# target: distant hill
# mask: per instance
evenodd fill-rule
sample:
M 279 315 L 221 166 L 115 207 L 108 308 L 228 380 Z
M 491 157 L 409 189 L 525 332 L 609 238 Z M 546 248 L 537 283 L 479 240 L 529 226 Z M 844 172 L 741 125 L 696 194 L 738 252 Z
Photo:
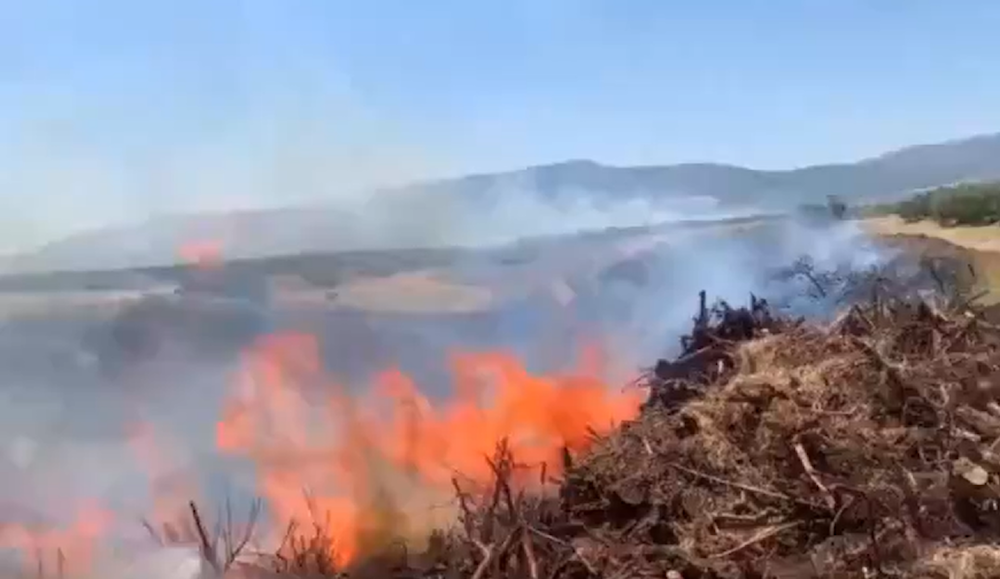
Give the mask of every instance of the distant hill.
M 309 252 L 345 251 L 372 248 L 486 244 L 516 237 L 635 225 L 650 221 L 727 216 L 758 210 L 786 210 L 805 204 L 825 201 L 827 195 L 838 195 L 849 201 L 891 201 L 915 190 L 967 181 L 1000 179 L 1000 133 L 935 144 L 914 146 L 853 163 L 820 165 L 788 170 L 767 171 L 710 163 L 630 167 L 616 167 L 580 160 L 491 174 L 472 175 L 374 192 L 370 205 L 350 210 L 327 207 L 294 208 L 158 218 L 129 227 L 111 227 L 75 235 L 8 261 L 7 271 L 30 271 L 135 267 L 174 263 L 179 246 L 191 241 L 224 240 L 226 256 L 241 258 Z
M 781 209 L 824 200 L 827 195 L 839 195 L 847 199 L 882 199 L 900 196 L 914 190 L 966 181 L 990 180 L 1000 178 L 1000 133 L 934 144 L 913 146 L 854 163 L 818 165 L 789 170 L 763 171 L 728 165 L 706 163 L 660 166 L 612 167 L 589 161 L 572 161 L 504 173 L 472 176 L 420 186 L 425 190 L 492 201 L 491 196 L 503 193 L 503 183 L 515 183 L 535 192 L 543 201 L 558 202 L 568 195 L 586 192 L 602 200 L 619 200 L 632 198 L 657 199 L 676 197 L 711 197 L 727 205 L 743 205 Z

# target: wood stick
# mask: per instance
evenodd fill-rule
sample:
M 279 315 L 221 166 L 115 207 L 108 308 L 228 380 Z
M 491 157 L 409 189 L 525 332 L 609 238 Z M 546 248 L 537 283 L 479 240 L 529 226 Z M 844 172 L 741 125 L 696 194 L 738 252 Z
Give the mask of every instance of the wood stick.
M 521 527 L 516 528 L 508 535 L 499 548 L 494 548 L 494 545 L 485 546 L 486 552 L 485 556 L 470 579 L 482 579 L 485 575 L 489 568 L 496 559 L 505 555 L 512 545 L 514 540 L 521 532 Z
M 675 463 L 669 463 L 670 466 L 699 478 L 748 492 L 781 500 L 794 502 L 812 508 L 816 506 L 813 503 L 775 491 L 728 480 L 694 470 Z
M 749 539 L 738 545 L 730 549 L 714 555 L 708 557 L 712 559 L 724 558 L 789 529 L 793 528 L 799 525 L 799 520 L 778 525 L 770 526 L 759 532 Z
M 196 505 L 194 501 L 190 501 L 189 505 L 201 545 L 203 557 L 211 566 L 217 577 L 222 575 L 218 560 L 215 554 L 214 547 L 208 537 Z
M 800 442 L 796 441 L 793 445 L 795 452 L 807 475 L 813 483 L 819 490 L 823 494 L 825 502 L 831 511 L 836 509 L 836 499 L 825 485 L 820 481 L 804 447 Z
M 521 532 L 521 546 L 528 565 L 529 576 L 533 579 L 539 579 L 537 558 L 535 556 L 533 546 L 527 527 L 522 525 Z

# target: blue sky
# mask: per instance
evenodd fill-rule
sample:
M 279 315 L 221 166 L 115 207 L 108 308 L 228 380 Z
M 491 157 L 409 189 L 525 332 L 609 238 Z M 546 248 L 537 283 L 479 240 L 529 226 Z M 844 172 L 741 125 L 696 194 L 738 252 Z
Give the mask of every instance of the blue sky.
M 900 146 L 1000 130 L 1000 2 L 989 0 L 500 0 L 240 0 L 0 0 L 0 249 L 21 249 L 79 228 L 140 219 L 156 213 L 339 200 L 372 185 L 584 157 L 619 165 L 711 160 L 769 169 L 855 159 Z

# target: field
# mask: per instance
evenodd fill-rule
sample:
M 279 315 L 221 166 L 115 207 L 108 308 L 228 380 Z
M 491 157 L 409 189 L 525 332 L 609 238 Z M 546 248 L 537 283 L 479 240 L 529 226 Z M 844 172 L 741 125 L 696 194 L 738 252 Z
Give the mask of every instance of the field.
M 874 234 L 887 236 L 900 235 L 941 239 L 964 248 L 982 252 L 1000 253 L 1000 227 L 995 225 L 979 226 L 966 226 L 946 227 L 932 221 L 927 220 L 908 223 L 896 216 L 887 216 L 865 220 L 865 227 Z
M 932 256 L 952 256 L 973 264 L 977 278 L 976 283 L 979 290 L 987 293 L 984 299 L 987 304 L 1000 303 L 1000 226 L 971 226 L 945 227 L 930 221 L 907 223 L 895 216 L 869 218 L 864 221 L 864 228 L 871 233 L 887 240 L 893 245 Z
M 455 350 L 512 354 L 534 377 L 575 364 L 584 343 L 600 342 L 628 377 L 660 355 L 679 352 L 677 337 L 688 324 L 700 288 L 732 300 L 745 300 L 750 292 L 765 292 L 761 275 L 819 244 L 821 249 L 855 250 L 833 232 L 797 231 L 787 222 L 764 220 L 633 229 L 573 237 L 556 237 L 496 250 L 371 255 L 367 261 L 356 254 L 278 258 L 257 263 L 238 262 L 207 270 L 181 267 L 115 272 L 80 272 L 0 279 L 0 304 L 6 303 L 0 354 L 6 374 L 2 434 L 9 443 L 0 461 L 10 503 L 32 506 L 39 521 L 72 514 L 72 500 L 105 499 L 133 520 L 143 514 L 144 464 L 130 457 L 128 439 L 137 420 L 149 431 L 167 435 L 168 461 L 158 458 L 153 487 L 197 475 L 210 505 L 220 505 L 225 494 L 240 504 L 259 490 L 250 468 L 219 453 L 211 444 L 230 397 L 230 381 L 251 354 L 276 348 L 279 360 L 262 362 L 265 375 L 280 375 L 281 356 L 291 355 L 294 363 L 326 373 L 356 393 L 365 390 L 376 373 L 394 369 L 411 379 L 430 402 L 449 402 L 453 377 L 447 372 Z M 569 405 L 589 398 L 542 398 L 552 407 L 508 414 L 538 419 L 569 414 Z M 70 456 L 91 457 L 105 468 L 80 469 L 65 461 Z M 295 352 L 309 352 L 315 347 L 316 360 L 297 361 Z M 5 462 L 4 455 L 21 457 L 29 447 L 27 462 Z M 60 502 L 45 503 L 38 493 L 59 494 Z M 609 375 L 608 384 L 625 383 L 625 374 Z M 574 418 L 577 430 L 587 421 Z

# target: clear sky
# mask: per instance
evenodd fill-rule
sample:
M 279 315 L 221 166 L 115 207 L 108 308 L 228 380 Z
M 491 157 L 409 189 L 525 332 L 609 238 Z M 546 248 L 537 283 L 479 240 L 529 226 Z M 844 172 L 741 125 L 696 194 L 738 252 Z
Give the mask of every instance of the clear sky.
M 148 214 L 338 199 L 368 185 L 582 158 L 619 165 L 711 160 L 771 169 L 854 159 L 896 147 L 1000 130 L 1000 2 L 993 0 L 175 0 L 0 0 L 0 250 L 24 247 L 81 227 L 140 219 Z

